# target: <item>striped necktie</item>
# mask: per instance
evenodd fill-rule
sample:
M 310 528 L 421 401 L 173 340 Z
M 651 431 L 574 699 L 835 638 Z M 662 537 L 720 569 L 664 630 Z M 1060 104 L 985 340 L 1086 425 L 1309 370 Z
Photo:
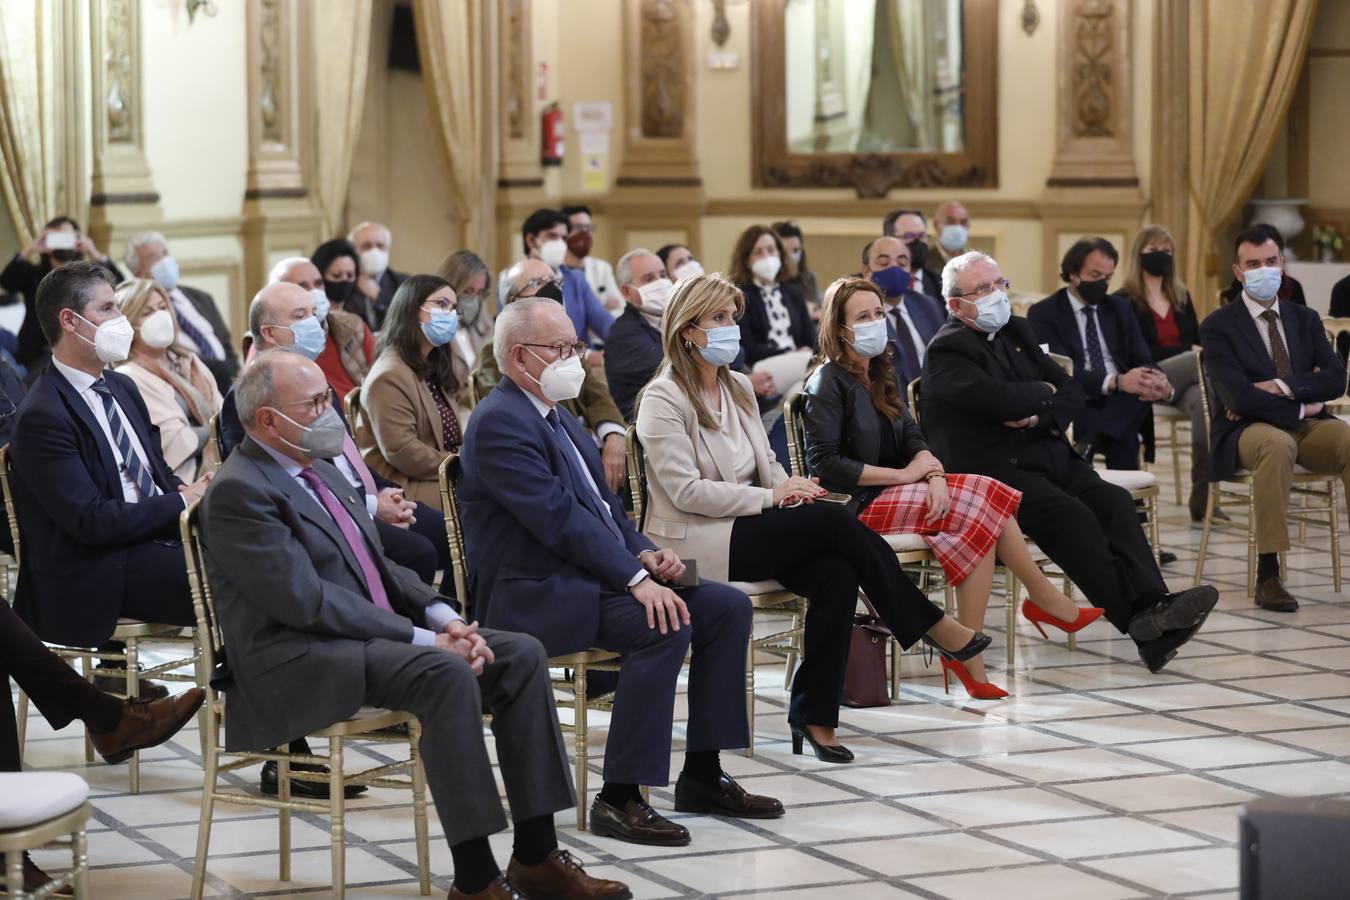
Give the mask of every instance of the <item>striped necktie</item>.
M 154 497 L 161 493 L 143 462 L 135 451 L 128 435 L 127 428 L 119 409 L 115 403 L 111 390 L 105 379 L 99 378 L 92 386 L 93 390 L 100 395 L 113 439 L 123 461 L 123 467 L 138 488 L 142 498 Z
M 221 357 L 215 353 L 210 342 L 204 332 L 191 323 L 188 317 L 180 312 L 175 308 L 177 322 L 180 330 L 197 346 L 199 356 L 204 360 L 217 360 Z

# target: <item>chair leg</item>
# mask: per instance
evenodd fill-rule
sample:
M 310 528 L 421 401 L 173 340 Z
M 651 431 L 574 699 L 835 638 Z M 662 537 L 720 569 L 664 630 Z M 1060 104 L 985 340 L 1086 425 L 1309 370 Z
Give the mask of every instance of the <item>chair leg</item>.
M 754 682 L 755 654 L 753 638 L 747 645 L 745 688 L 745 700 L 747 719 L 748 739 L 744 754 L 747 758 L 752 758 L 754 754 L 755 708 L 755 686 Z
M 72 833 L 71 837 L 73 852 L 73 886 L 75 897 L 79 900 L 86 900 L 91 897 L 88 884 L 88 852 L 87 837 L 85 826 L 81 825 L 79 829 Z
M 789 641 L 786 658 L 784 690 L 789 690 L 801 654 L 802 638 L 804 630 L 804 613 L 802 607 L 803 601 L 799 598 L 794 605 L 792 623 L 792 635 Z M 751 644 L 753 648 L 753 637 Z
M 4 853 L 4 857 L 6 865 L 6 883 L 7 889 L 11 886 L 18 885 L 20 892 L 24 883 L 23 872 L 23 853 L 20 849 Z M 16 896 L 25 896 L 16 891 Z
M 1006 624 L 1006 664 L 1011 669 L 1015 663 L 1016 625 L 1018 600 L 1020 583 L 1010 569 L 1005 568 Z
M 26 730 L 29 706 L 29 699 L 26 693 L 21 690 L 19 696 L 17 719 L 17 738 L 19 754 L 19 762 L 21 766 L 26 743 Z
M 278 798 L 282 806 L 278 809 L 279 847 L 279 880 L 288 882 L 291 878 L 292 824 L 292 812 L 289 806 L 292 800 L 292 788 L 290 774 L 290 763 L 288 759 L 282 759 L 277 762 L 278 784 Z
M 191 893 L 191 900 L 202 900 L 208 861 L 209 846 L 217 784 L 218 758 L 216 734 L 211 734 L 208 752 L 203 758 L 203 785 L 196 852 Z
M 331 822 L 330 826 L 332 877 L 332 900 L 342 900 L 345 896 L 345 793 L 343 781 L 344 766 L 343 753 L 343 738 L 339 736 L 329 737 L 330 795 Z
M 411 773 L 417 858 L 419 873 L 419 890 L 422 895 L 429 895 L 431 891 L 427 805 L 426 794 L 427 789 L 425 772 L 420 757 L 420 747 L 421 727 L 419 722 L 413 721 L 409 727 Z
M 573 694 L 574 700 L 574 779 L 577 796 L 577 826 L 579 831 L 585 831 L 587 824 L 588 795 L 587 791 L 588 775 L 588 722 L 586 689 L 587 685 L 587 666 L 584 662 L 578 664 L 574 670 Z
M 1074 600 L 1074 585 L 1066 575 L 1063 580 L 1063 592 L 1069 600 Z M 1076 633 L 1069 633 L 1067 636 L 1067 649 L 1074 652 L 1077 648 L 1077 642 Z
M 1193 586 L 1198 587 L 1202 583 L 1204 566 L 1207 554 L 1207 549 L 1217 504 L 1218 482 L 1213 482 L 1209 486 L 1206 511 L 1203 519 L 1202 530 L 1197 559 Z
M 1342 584 L 1341 567 L 1341 555 L 1337 501 L 1337 484 L 1332 481 L 1329 491 L 1329 515 L 1331 539 L 1333 579 L 1333 588 L 1336 593 L 1340 593 Z
M 92 764 L 95 759 L 95 754 L 91 738 L 87 727 L 83 727 L 84 739 L 85 760 L 86 764 Z M 86 654 L 80 657 L 82 675 L 86 681 L 92 681 L 92 660 L 90 656 Z
M 1256 536 L 1255 503 L 1254 488 L 1248 494 L 1248 518 L 1247 541 L 1248 545 L 1247 562 L 1247 595 L 1250 599 L 1255 597 L 1256 575 L 1256 559 L 1257 553 Z
M 126 642 L 125 676 L 126 680 L 126 693 L 129 698 L 136 698 L 139 694 L 138 661 L 138 647 L 136 638 L 128 638 Z M 139 752 L 134 752 L 129 761 L 129 771 L 130 793 L 134 795 L 139 794 L 140 782 Z

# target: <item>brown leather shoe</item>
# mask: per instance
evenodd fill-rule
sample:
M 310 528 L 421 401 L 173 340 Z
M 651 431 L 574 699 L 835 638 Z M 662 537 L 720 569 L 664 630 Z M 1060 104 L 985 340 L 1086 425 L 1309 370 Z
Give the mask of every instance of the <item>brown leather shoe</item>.
M 1292 612 L 1298 610 L 1298 602 L 1286 589 L 1278 576 L 1264 579 L 1258 582 L 1255 594 L 1255 601 L 1257 605 L 1266 610 L 1281 612 Z
M 633 896 L 627 885 L 617 881 L 597 879 L 587 875 L 578 861 L 567 850 L 555 849 L 542 864 L 524 867 L 513 855 L 505 875 L 510 883 L 526 893 L 532 900 L 589 900 L 594 897 L 609 900 L 629 900 Z
M 119 696 L 126 696 L 126 677 L 118 670 L 109 671 L 96 669 L 92 679 L 95 686 L 104 691 Z M 169 691 L 167 687 L 160 683 L 141 678 L 138 682 L 138 696 L 148 700 L 162 699 L 169 696 Z
M 784 809 L 780 801 L 770 797 L 748 793 L 729 775 L 724 772 L 715 786 L 692 779 L 682 774 L 678 780 L 675 791 L 675 810 L 683 812 L 706 813 L 740 818 L 763 819 L 778 818 L 784 816 Z
M 632 843 L 661 846 L 684 846 L 689 844 L 691 839 L 687 829 L 662 817 L 642 800 L 629 800 L 621 811 L 597 797 L 590 810 L 590 831 L 593 835 L 606 836 Z
M 23 876 L 24 882 L 22 891 L 25 895 L 33 893 L 48 883 L 52 879 L 32 861 L 28 853 L 24 851 L 23 858 Z M 74 891 L 70 885 L 66 885 L 47 896 L 68 897 L 74 897 Z M 4 873 L 0 871 L 0 897 L 14 896 L 8 889 L 4 879 Z
M 142 698 L 129 698 L 125 701 L 122 719 L 112 731 L 101 733 L 90 733 L 91 743 L 108 764 L 120 763 L 130 758 L 134 752 L 163 743 L 179 731 L 197 712 L 205 697 L 204 689 L 194 688 L 181 694 L 158 700 L 149 700 Z
M 484 898 L 484 900 L 529 900 L 529 896 L 515 888 L 505 876 L 499 876 L 482 891 L 466 894 L 453 885 L 447 896 L 447 900 L 459 900 L 459 898 Z

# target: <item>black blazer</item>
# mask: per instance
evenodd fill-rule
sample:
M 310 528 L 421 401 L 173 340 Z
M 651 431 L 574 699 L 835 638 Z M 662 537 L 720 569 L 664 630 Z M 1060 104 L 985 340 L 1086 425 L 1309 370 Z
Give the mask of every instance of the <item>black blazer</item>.
M 221 343 L 226 357 L 222 360 L 210 360 L 202 357 L 202 361 L 213 375 L 222 394 L 229 389 L 240 369 L 239 359 L 227 326 L 212 296 L 207 292 L 180 284 L 178 288 L 197 311 L 211 326 L 216 337 Z
M 852 494 L 857 510 L 864 508 L 884 490 L 884 486 L 861 487 L 858 483 L 865 465 L 878 465 L 882 435 L 876 409 L 866 386 L 837 363 L 825 362 L 812 373 L 804 388 L 805 459 L 809 474 L 820 478 L 821 484 L 831 491 Z M 892 424 L 903 466 L 929 447 L 920 428 L 907 410 Z
M 635 420 L 635 406 L 637 395 L 655 374 L 664 357 L 661 341 L 661 333 L 647 321 L 639 311 L 630 305 L 625 305 L 624 311 L 613 323 L 605 342 L 604 369 L 610 393 L 627 424 Z
M 1213 387 L 1211 417 L 1211 480 L 1229 478 L 1237 468 L 1238 441 L 1242 431 L 1253 422 L 1265 422 L 1285 429 L 1298 425 L 1300 404 L 1333 400 L 1346 392 L 1346 368 L 1329 343 L 1319 314 L 1314 310 L 1281 301 L 1277 305 L 1294 374 L 1284 379 L 1296 399 L 1273 395 L 1254 387 L 1255 383 L 1276 378 L 1276 367 L 1244 302 L 1235 302 L 1213 311 L 1200 326 L 1206 373 Z M 1236 422 L 1230 421 L 1225 413 L 1230 409 L 1241 418 Z M 1317 418 L 1333 418 L 1332 413 L 1324 409 Z
M 1338 281 L 1333 287 L 1330 297 L 1329 315 L 1335 317 L 1350 317 L 1350 275 Z M 1343 360 L 1347 360 L 1347 355 L 1350 351 L 1350 335 L 1342 335 L 1337 344 L 1337 351 Z
M 741 343 L 745 353 L 745 363 L 751 366 L 763 359 L 778 355 L 783 351 L 769 341 L 769 322 L 767 310 L 760 288 L 753 283 L 738 285 L 745 297 L 745 312 L 741 322 Z M 815 347 L 815 328 L 800 290 L 792 284 L 779 283 L 781 300 L 791 319 L 790 330 L 796 347 Z
M 399 286 L 407 279 L 407 275 L 387 268 L 379 280 L 379 292 L 376 298 L 372 300 L 362 297 L 366 300 L 365 307 L 362 313 L 372 331 L 378 332 L 381 328 L 394 294 Z M 350 311 L 357 312 L 354 307 Z
M 120 613 L 128 549 L 152 540 L 177 540 L 179 516 L 186 507 L 178 490 L 181 483 L 163 460 L 158 428 L 152 425 L 145 405 L 132 379 L 108 369 L 103 374 L 117 403 L 145 452 L 148 470 L 163 494 L 133 503 L 126 502 L 112 449 L 90 408 L 61 373 L 53 366 L 48 368 L 19 407 L 10 447 L 11 479 L 23 541 L 15 608 L 42 639 L 81 646 L 98 646 L 111 636 Z
M 1155 363 L 1190 350 L 1194 346 L 1199 344 L 1199 325 L 1189 293 L 1187 294 L 1186 303 L 1182 308 L 1173 310 L 1173 316 L 1179 332 L 1181 342 L 1179 346 L 1163 346 L 1158 343 L 1157 328 L 1152 311 L 1147 308 L 1140 310 L 1123 292 L 1117 295 L 1129 302 L 1134 312 L 1142 335 L 1148 350 Z
M 37 288 L 43 278 L 50 271 L 44 262 L 34 265 L 17 253 L 0 273 L 0 289 L 23 295 L 26 311 L 18 336 L 18 348 L 14 355 L 17 362 L 32 370 L 35 364 L 44 360 L 49 352 L 48 342 L 42 332 L 35 309 Z M 110 272 L 114 287 L 123 280 L 122 274 L 110 259 L 99 263 Z
M 1065 476 L 1074 453 L 1063 432 L 1081 411 L 1085 402 L 1083 388 L 1039 348 L 1039 341 L 1029 322 L 1015 315 L 995 336 L 996 348 L 984 334 L 951 317 L 929 344 L 922 376 L 919 418 L 931 449 L 949 471 L 984 474 L 1022 489 L 1019 471 L 1029 469 L 1055 479 Z M 1036 414 L 1041 418 L 1036 428 L 1011 429 L 1001 424 Z M 1004 351 L 1012 362 L 1012 369 L 1000 358 Z

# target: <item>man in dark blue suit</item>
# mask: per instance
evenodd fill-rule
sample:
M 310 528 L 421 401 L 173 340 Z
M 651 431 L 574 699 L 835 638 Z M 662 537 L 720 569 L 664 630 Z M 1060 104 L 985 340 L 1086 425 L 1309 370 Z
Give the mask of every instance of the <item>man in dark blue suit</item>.
M 195 624 L 182 549 L 178 541 L 178 518 L 186 506 L 204 493 L 209 476 L 186 486 L 165 465 L 159 435 L 132 380 L 103 367 L 126 358 L 134 331 L 118 308 L 108 271 L 90 263 L 72 262 L 48 274 L 37 289 L 36 312 L 44 335 L 52 347 L 52 363 L 19 406 L 10 447 L 12 482 L 23 541 L 15 607 L 43 640 L 96 648 L 109 640 L 120 616 L 183 626 Z
M 627 423 L 634 421 L 637 395 L 655 374 L 664 358 L 660 321 L 672 284 L 659 257 L 645 248 L 636 248 L 619 259 L 616 269 L 620 292 L 625 302 L 624 311 L 615 321 L 606 341 L 605 372 L 611 395 Z
M 1350 497 L 1350 426 L 1333 416 L 1323 404 L 1344 394 L 1347 381 L 1345 365 L 1331 346 L 1317 312 L 1278 298 L 1285 260 L 1279 247 L 1266 230 L 1250 227 L 1236 236 L 1234 275 L 1244 284 L 1240 297 L 1209 315 L 1200 326 L 1205 368 L 1215 394 L 1211 423 L 1211 480 L 1230 478 L 1239 467 L 1252 472 L 1258 558 L 1256 603 L 1274 611 L 1296 611 L 1298 603 L 1281 582 L 1278 554 L 1290 548 L 1286 515 L 1294 465 L 1301 465 L 1313 472 L 1340 475 Z
M 884 293 L 888 338 L 893 348 L 892 363 L 900 379 L 902 392 L 921 371 L 928 344 L 947 318 L 940 301 L 915 289 L 909 270 L 911 260 L 909 248 L 897 237 L 883 236 L 869 243 L 863 250 L 863 275 L 879 286 Z
M 1151 402 L 1169 397 L 1172 389 L 1165 375 L 1155 367 L 1128 299 L 1106 293 L 1118 259 L 1116 248 L 1103 238 L 1082 238 L 1069 249 L 1061 261 L 1061 276 L 1068 286 L 1032 306 L 1026 314 L 1040 340 L 1053 352 L 1073 359 L 1073 377 L 1083 387 L 1088 402 L 1073 421 L 1075 444 L 1086 445 L 1089 462 L 1100 451 L 1109 469 L 1137 469 L 1141 432 L 1151 432 Z
M 591 832 L 638 843 L 682 846 L 690 841 L 688 830 L 659 816 L 641 798 L 638 785 L 667 785 L 676 680 L 692 643 L 685 764 L 675 790 L 676 810 L 770 819 L 784 814 L 778 800 L 748 794 L 720 767 L 719 750 L 746 747 L 749 737 L 744 700 L 745 657 L 752 611 L 745 594 L 712 581 L 676 593 L 665 585 L 682 577 L 686 567 L 672 551 L 658 549 L 631 525 L 618 498 L 608 489 L 593 439 L 559 403 L 577 394 L 582 378 L 579 355 L 586 351 L 565 311 L 550 299 L 521 299 L 506 307 L 495 323 L 494 354 L 505 379 L 477 406 L 466 430 L 458 492 L 464 515 L 474 615 L 490 627 L 532 634 L 555 656 L 597 647 L 621 653 L 622 661 L 605 758 L 605 785 L 591 810 Z

